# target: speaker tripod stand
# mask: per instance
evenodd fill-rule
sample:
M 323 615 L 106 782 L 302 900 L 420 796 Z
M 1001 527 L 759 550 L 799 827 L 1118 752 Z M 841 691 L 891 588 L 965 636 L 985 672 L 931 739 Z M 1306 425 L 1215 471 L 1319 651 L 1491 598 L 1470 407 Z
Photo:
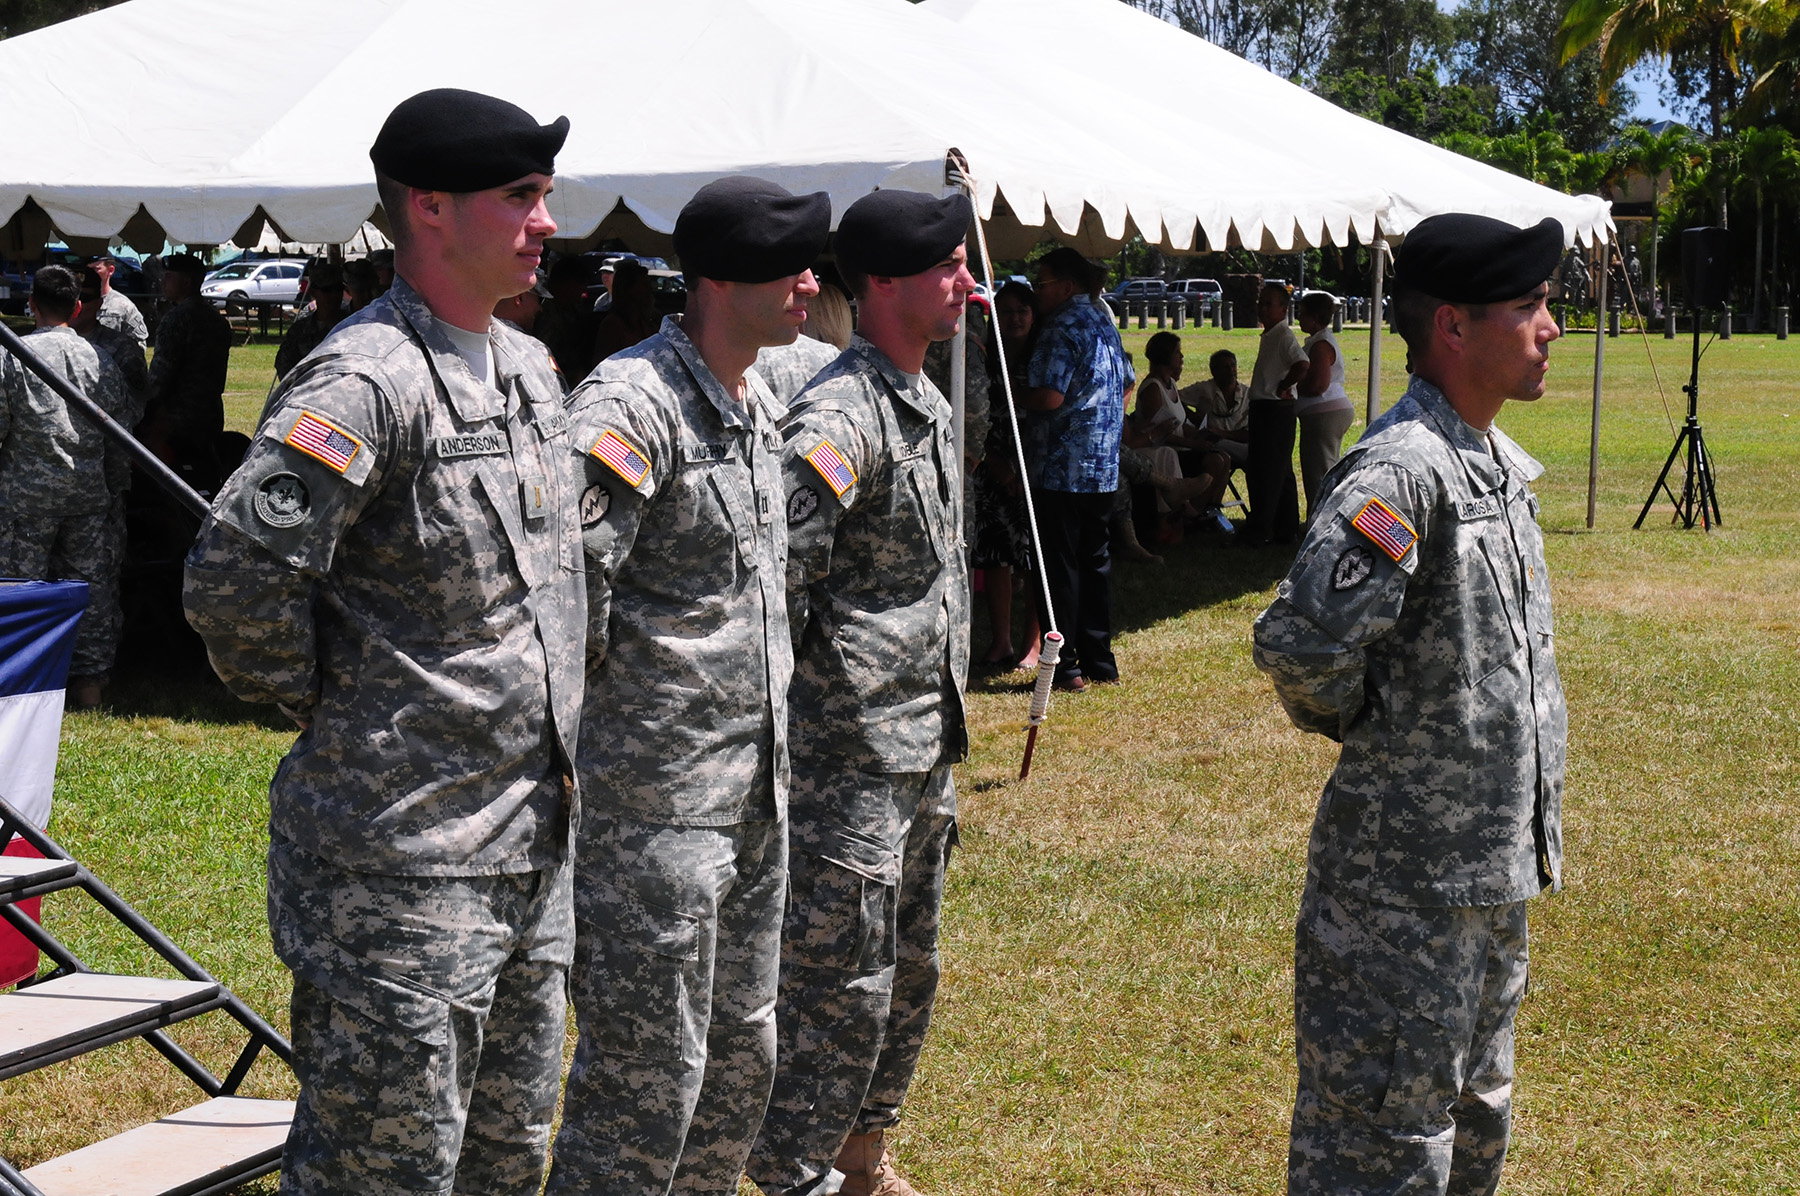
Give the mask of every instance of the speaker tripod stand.
M 1708 532 L 1714 524 L 1722 526 L 1723 521 L 1717 498 L 1711 460 L 1697 415 L 1698 405 L 1701 312 L 1694 310 L 1693 316 L 1692 364 L 1689 382 L 1683 389 L 1688 397 L 1687 416 L 1663 468 L 1634 525 L 1634 529 L 1640 528 L 1660 493 L 1667 493 L 1675 505 L 1675 516 L 1685 529 L 1691 529 L 1698 520 Z M 1679 494 L 1668 483 L 1668 476 L 1686 447 L 1686 477 Z

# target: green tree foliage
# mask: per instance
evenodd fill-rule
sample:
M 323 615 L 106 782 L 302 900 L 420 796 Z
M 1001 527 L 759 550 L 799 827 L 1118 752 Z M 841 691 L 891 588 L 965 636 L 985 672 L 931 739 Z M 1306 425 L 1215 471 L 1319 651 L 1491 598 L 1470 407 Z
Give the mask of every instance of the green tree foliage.
M 1663 177 L 1667 175 L 1672 185 L 1680 186 L 1704 159 L 1705 149 L 1683 126 L 1671 125 L 1657 132 L 1639 124 L 1625 128 L 1620 138 L 1619 156 L 1622 167 L 1642 174 L 1650 180 L 1652 190 L 1651 231 L 1648 248 L 1648 278 L 1653 289 L 1658 283 L 1658 250 L 1661 232 Z
M 1450 18 L 1439 10 L 1434 0 L 1337 0 L 1336 36 L 1324 60 L 1321 79 L 1329 81 L 1357 71 L 1394 85 L 1416 78 L 1420 72 L 1434 75 L 1449 53 L 1453 32 Z
M 1554 40 L 1555 50 L 1565 64 L 1590 47 L 1597 49 L 1600 57 L 1599 81 L 1602 88 L 1610 87 L 1636 64 L 1653 55 L 1673 59 L 1673 65 L 1696 61 L 1703 63 L 1706 101 L 1713 139 L 1722 138 L 1746 40 L 1760 33 L 1774 35 L 1786 28 L 1792 15 L 1792 0 L 1573 0 Z
M 1593 152 L 1612 140 L 1637 98 L 1629 88 L 1616 83 L 1602 100 L 1599 52 L 1591 47 L 1565 62 L 1552 46 L 1568 0 L 1466 0 L 1450 15 L 1453 40 L 1449 72 L 1451 80 L 1492 97 L 1496 126 L 1505 133 L 1551 117 L 1571 150 Z
M 1393 81 L 1361 69 L 1352 69 L 1338 75 L 1327 75 L 1316 88 L 1317 93 L 1344 108 L 1383 125 L 1422 139 L 1436 140 L 1456 134 L 1486 135 L 1493 129 L 1492 106 L 1475 89 L 1441 82 L 1434 72 L 1421 68 L 1412 74 Z
M 20 35 L 59 22 L 112 6 L 123 0 L 0 0 L 0 38 Z
M 1604 150 L 1582 152 L 1570 149 L 1559 130 L 1552 127 L 1526 127 L 1488 137 L 1478 133 L 1458 133 L 1439 138 L 1438 143 L 1446 148 L 1555 189 L 1570 193 L 1593 192 L 1615 175 L 1620 165 L 1616 153 Z

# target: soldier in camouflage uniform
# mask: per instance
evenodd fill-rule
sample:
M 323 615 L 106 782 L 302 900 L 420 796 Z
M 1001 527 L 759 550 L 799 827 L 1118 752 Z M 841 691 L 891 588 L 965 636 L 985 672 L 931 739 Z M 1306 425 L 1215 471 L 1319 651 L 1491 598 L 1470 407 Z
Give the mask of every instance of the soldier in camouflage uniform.
M 774 1008 L 786 874 L 787 690 L 793 664 L 784 591 L 787 543 L 781 504 L 779 404 L 753 367 L 761 347 L 793 343 L 817 287 L 809 268 L 826 241 L 831 207 L 824 192 L 798 198 L 763 180 L 736 177 L 708 184 L 683 208 L 674 231 L 674 245 L 690 284 L 687 311 L 647 340 L 604 361 L 570 397 L 571 443 L 587 473 L 579 509 L 589 584 L 588 668 L 579 771 L 590 806 L 577 847 L 577 957 L 571 985 L 579 1033 L 548 1189 L 553 1194 L 733 1193 L 767 1101 L 775 1054 Z
M 117 584 L 120 560 L 108 531 L 109 497 L 104 434 L 12 355 L 0 356 L 0 576 L 49 580 L 80 580 L 89 584 L 89 604 L 77 631 L 70 668 L 70 691 L 77 706 L 96 706 L 114 658 L 119 625 Z M 117 371 L 69 326 L 80 301 L 77 279 L 67 267 L 47 266 L 37 272 L 29 302 L 38 329 L 26 339 L 36 354 L 116 419 L 128 417 L 130 398 Z
M 972 214 L 968 199 L 885 189 L 860 199 L 844 215 L 834 242 L 840 269 L 859 299 L 862 327 L 848 349 L 796 399 L 785 426 L 790 618 L 797 648 L 789 714 L 795 780 L 790 808 L 790 886 L 783 933 L 777 1082 L 747 1173 L 768 1193 L 912 1196 L 884 1151 L 884 1134 L 897 1120 L 924 1042 L 938 980 L 937 930 L 946 862 L 955 839 L 955 798 L 950 769 L 968 750 L 962 694 L 968 666 L 969 582 L 962 542 L 961 481 L 950 404 L 922 372 L 929 344 L 953 336 L 973 284 L 962 243 Z
M 1297 929 L 1295 1003 L 1299 1079 L 1288 1158 L 1292 1194 L 1495 1193 L 1509 1138 L 1515 1015 L 1527 983 L 1526 898 L 1560 885 L 1566 710 L 1555 661 L 1547 570 L 1531 484 L 1543 468 L 1491 423 L 1505 401 L 1541 396 L 1555 324 L 1544 303 L 1564 235 L 1554 219 L 1526 231 L 1483 217 L 1455 215 L 1429 218 L 1411 231 L 1396 260 L 1396 321 L 1415 367 L 1410 390 L 1326 476 L 1315 520 L 1292 570 L 1255 627 L 1255 655 L 1296 725 L 1341 741 L 1344 750 L 1318 805 Z
M 558 1086 L 573 935 L 571 839 L 578 811 L 572 771 L 581 696 L 581 644 L 585 619 L 573 471 L 560 386 L 542 345 L 488 319 L 498 297 L 532 285 L 534 259 L 556 227 L 543 204 L 568 120 L 544 126 L 504 100 L 449 89 L 416 94 L 391 112 L 370 154 L 397 244 L 399 277 L 388 295 L 339 328 L 275 392 L 248 456 L 223 488 L 187 562 L 185 606 L 221 677 L 244 699 L 277 703 L 304 729 L 271 784 L 269 914 L 276 952 L 294 974 L 291 1021 L 300 1099 L 281 1167 L 283 1193 L 536 1193 L 541 1183 Z
M 112 414 L 123 427 L 131 430 L 141 418 L 148 398 L 148 373 L 144 348 L 129 335 L 102 322 L 101 277 L 91 266 L 80 275 L 81 299 L 72 327 L 94 347 L 104 366 L 116 369 L 127 400 L 122 410 Z M 105 468 L 110 499 L 106 526 L 110 551 L 119 563 L 118 572 L 122 573 L 127 549 L 125 499 L 132 482 L 132 460 L 125 450 L 108 438 L 105 447 Z M 117 615 L 123 630 L 123 610 Z
M 112 288 L 111 281 L 116 271 L 116 260 L 108 253 L 94 259 L 85 267 L 100 279 L 102 288 L 98 319 L 103 326 L 129 337 L 134 341 L 141 353 L 147 346 L 148 329 L 146 320 L 136 303 Z
M 313 302 L 312 308 L 294 320 L 276 354 L 274 366 L 277 379 L 284 378 L 321 343 L 344 316 L 343 304 L 344 298 L 343 271 L 336 263 L 314 262 L 310 269 L 308 293 Z
M 776 399 L 785 408 L 824 369 L 837 360 L 840 351 L 834 346 L 803 334 L 791 345 L 766 347 L 758 353 L 755 366 L 757 372 Z
M 227 321 L 199 291 L 205 268 L 198 258 L 188 254 L 175 254 L 165 259 L 164 295 L 173 305 L 158 324 L 154 356 L 150 365 L 150 397 L 137 435 L 170 465 L 215 468 L 215 444 L 225 425 L 222 400 L 233 334 Z

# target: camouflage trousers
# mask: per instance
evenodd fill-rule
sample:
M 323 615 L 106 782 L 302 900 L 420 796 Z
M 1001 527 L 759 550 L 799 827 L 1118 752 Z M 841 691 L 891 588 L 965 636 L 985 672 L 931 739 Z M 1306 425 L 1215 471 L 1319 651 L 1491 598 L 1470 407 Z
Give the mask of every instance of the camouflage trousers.
M 939 979 L 938 932 L 945 871 L 955 839 L 955 794 L 948 765 L 927 773 L 877 774 L 848 769 L 795 769 L 790 807 L 790 877 L 783 931 L 780 991 L 777 1007 L 778 1051 L 775 1089 L 747 1170 L 751 1178 L 768 1193 L 832 1191 L 833 1165 L 848 1135 L 895 1125 L 923 1049 Z
M 79 580 L 89 584 L 89 604 L 77 629 L 70 670 L 72 676 L 95 676 L 107 673 L 113 665 L 121 621 L 118 588 L 122 554 L 109 524 L 109 511 L 61 517 L 34 516 L 8 512 L 0 515 L 0 576 L 45 580 Z
M 290 1023 L 301 1096 L 282 1161 L 282 1194 L 462 1193 L 534 1195 L 541 1184 L 560 1077 L 566 1010 L 566 978 L 574 944 L 570 867 L 511 875 L 452 877 L 381 876 L 348 871 L 276 839 L 269 850 L 269 915 L 276 953 L 295 974 Z
M 1482 907 L 1418 908 L 1376 904 L 1325 891 L 1309 880 L 1297 925 L 1295 1005 L 1299 1080 L 1291 1130 L 1288 1192 L 1313 1196 L 1379 1196 L 1383 1194 L 1493 1194 L 1497 1189 L 1508 1143 L 1514 1063 L 1514 1019 L 1526 987 L 1528 964 L 1527 918 L 1524 902 Z
M 571 989 L 579 1032 L 547 1192 L 618 1195 L 733 1194 L 766 1105 L 775 1061 L 775 1002 L 786 869 L 787 821 L 756 821 L 716 827 L 671 826 L 589 811 L 584 816 L 577 847 L 577 947 Z

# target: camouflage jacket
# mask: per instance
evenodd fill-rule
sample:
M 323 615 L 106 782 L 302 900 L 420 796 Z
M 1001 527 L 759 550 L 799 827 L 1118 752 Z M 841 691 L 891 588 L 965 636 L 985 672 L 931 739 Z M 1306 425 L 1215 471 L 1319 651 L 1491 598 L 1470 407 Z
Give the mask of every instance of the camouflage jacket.
M 786 696 L 793 665 L 783 590 L 787 552 L 786 525 L 780 518 L 779 421 L 784 411 L 753 368 L 745 374 L 746 399 L 737 402 L 712 374 L 674 317 L 656 335 L 603 361 L 570 396 L 571 443 L 586 473 L 579 514 L 588 566 L 587 688 L 578 765 L 590 803 L 670 825 L 705 826 L 774 818 L 785 809 L 788 775 Z
M 1325 885 L 1394 904 L 1428 906 L 1489 905 L 1521 900 L 1561 881 L 1561 807 L 1568 717 L 1555 661 L 1550 597 L 1537 500 L 1528 487 L 1543 468 L 1497 429 L 1485 435 L 1466 424 L 1434 386 L 1415 376 L 1405 399 L 1379 419 L 1326 477 L 1313 526 L 1275 600 L 1255 623 L 1255 658 L 1297 726 L 1341 741 L 1342 753 L 1319 803 L 1310 846 L 1310 870 Z
M 81 335 L 95 348 L 103 362 L 109 362 L 118 372 L 127 400 L 123 410 L 112 414 L 127 429 L 134 428 L 142 416 L 148 397 L 148 375 L 145 352 L 141 344 L 128 334 L 98 322 Z M 115 494 L 122 494 L 131 487 L 131 461 L 125 451 L 109 439 L 106 445 L 106 472 L 109 489 Z
M 824 369 L 838 359 L 840 351 L 832 345 L 801 334 L 792 345 L 767 347 L 760 350 L 754 366 L 780 405 L 786 406 Z
M 796 399 L 784 426 L 790 622 L 796 641 L 795 675 L 790 695 L 793 752 L 801 759 L 824 757 L 871 771 L 918 772 L 967 756 L 963 693 L 969 658 L 969 581 L 961 540 L 961 487 L 949 404 L 924 375 L 908 376 L 868 341 L 859 338 Z
M 109 287 L 103 298 L 98 320 L 102 326 L 127 336 L 134 341 L 141 355 L 146 347 L 148 332 L 147 322 L 137 304 L 116 290 Z
M 274 365 L 276 378 L 284 378 L 325 339 L 343 317 L 341 308 L 329 317 L 323 317 L 316 307 L 294 320 L 276 354 Z
M 97 513 L 107 510 L 110 493 L 105 466 L 107 442 L 99 428 L 69 406 L 50 386 L 10 354 L 0 353 L 0 509 L 37 516 L 65 516 Z M 117 420 L 128 414 L 130 399 L 117 372 L 69 326 L 42 329 L 26 337 L 28 345 L 46 364 L 59 372 Z
M 978 461 L 983 458 L 992 426 L 993 416 L 985 348 L 978 327 L 983 327 L 972 302 L 967 309 L 965 317 L 970 323 L 966 344 L 964 411 L 964 456 Z M 954 340 L 932 343 L 927 352 L 923 372 L 946 398 L 950 397 Z
M 154 353 L 149 367 L 150 389 L 149 407 L 180 425 L 205 415 L 220 419 L 232 336 L 228 322 L 207 300 L 196 297 L 174 306 L 159 322 Z
M 398 279 L 388 294 L 339 326 L 316 354 L 278 387 L 243 465 L 226 482 L 187 562 L 185 604 L 220 676 L 243 699 L 278 703 L 312 721 L 278 769 L 271 791 L 271 832 L 344 868 L 397 875 L 474 875 L 537 870 L 559 859 L 566 831 L 562 777 L 570 770 L 579 716 L 584 609 L 572 463 L 559 387 L 542 345 L 508 329 L 491 330 L 496 387 L 476 378 L 416 293 Z

